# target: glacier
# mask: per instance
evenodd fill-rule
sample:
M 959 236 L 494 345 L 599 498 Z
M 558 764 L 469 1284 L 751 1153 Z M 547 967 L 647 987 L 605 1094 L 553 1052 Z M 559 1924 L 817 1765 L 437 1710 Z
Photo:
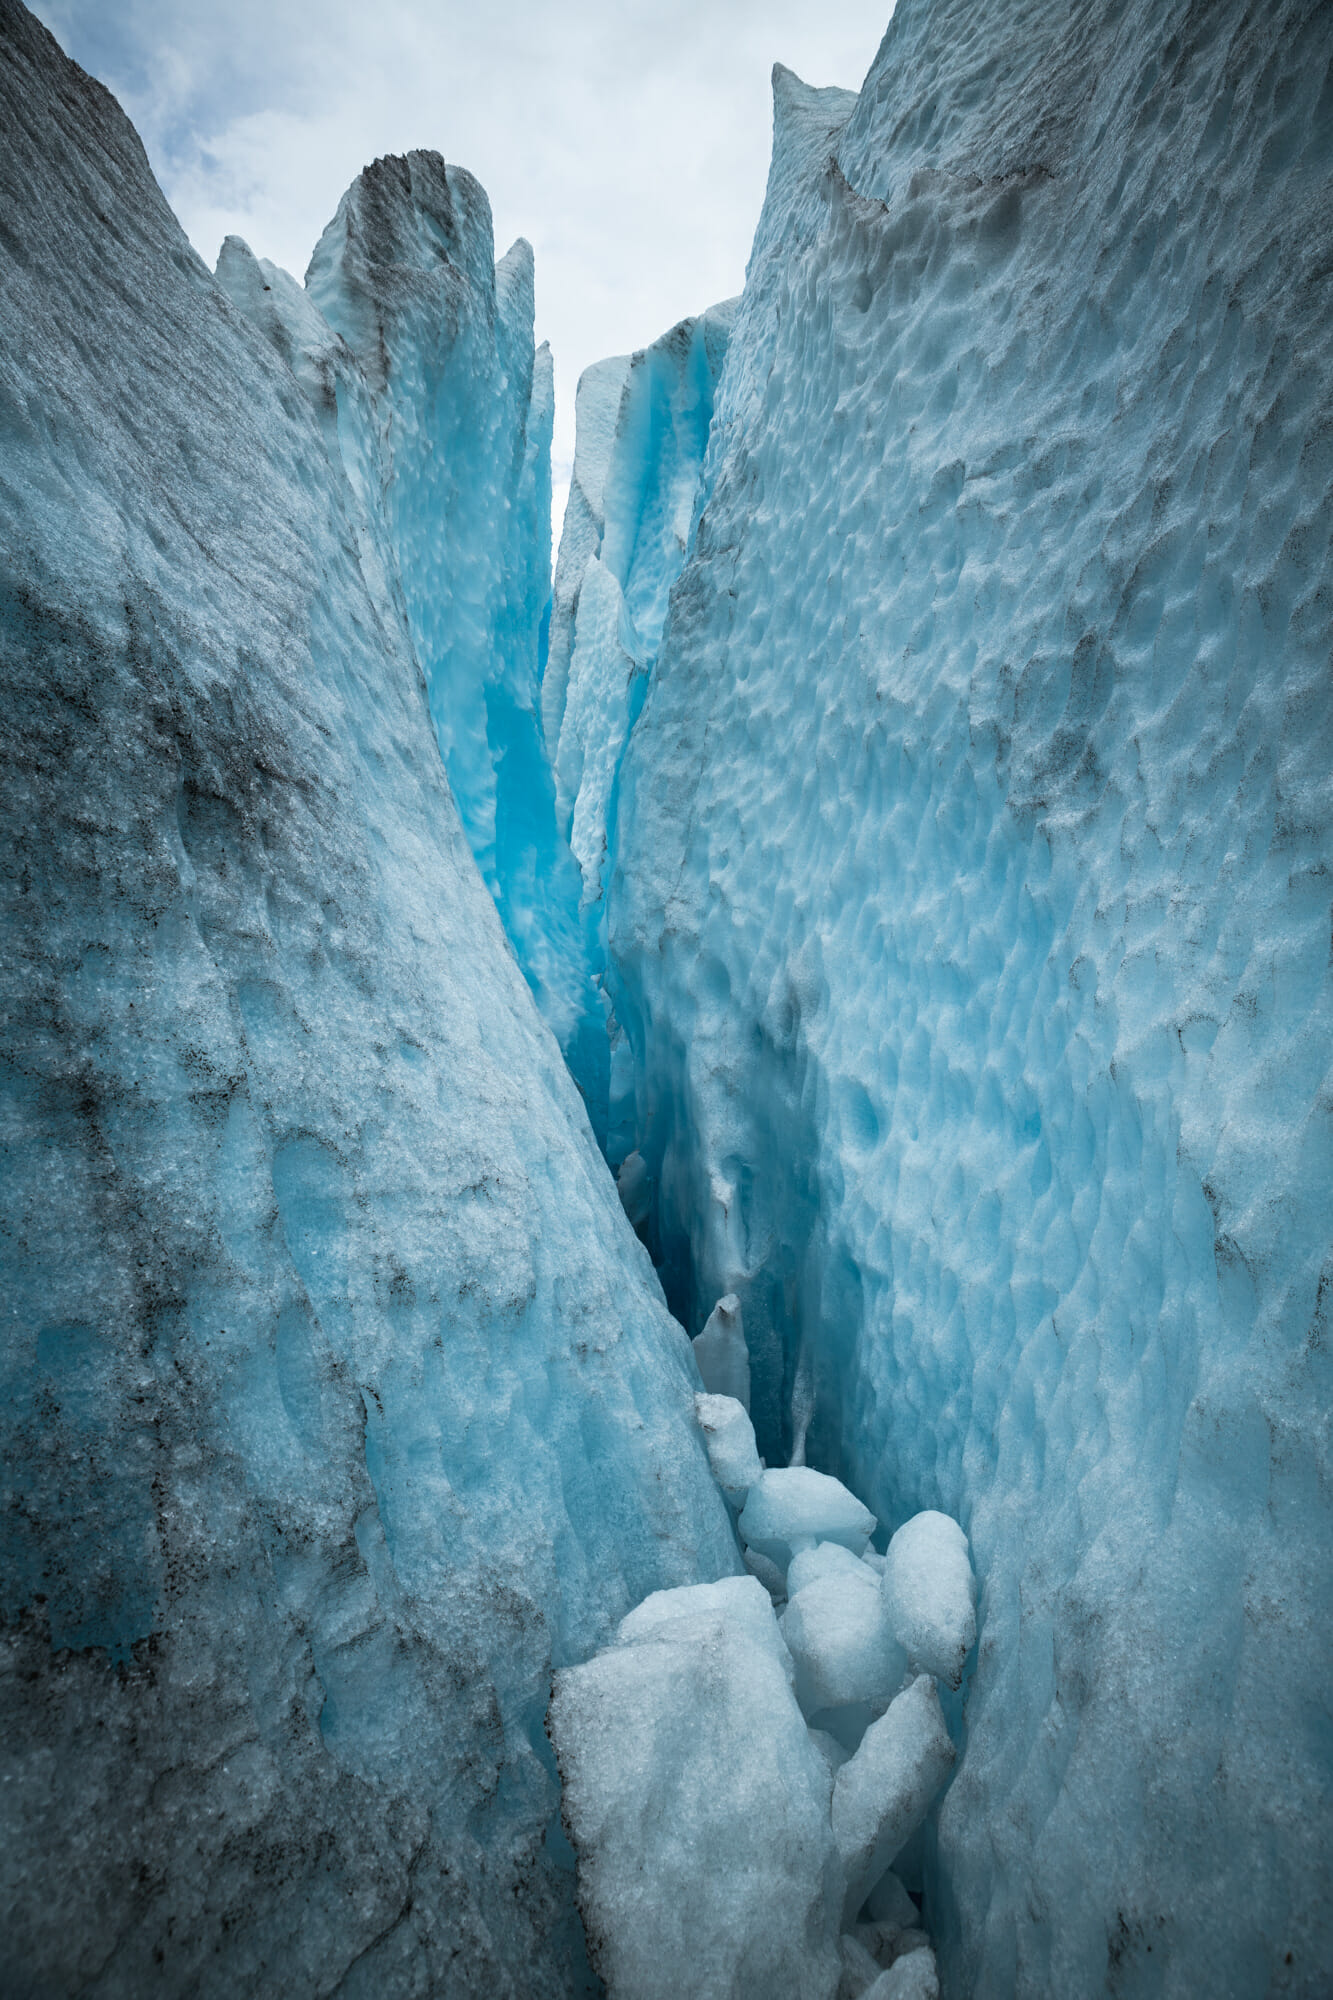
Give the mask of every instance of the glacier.
M 1330 904 L 1333 93 L 1327 10 L 1301 1 L 980 9 L 961 0 L 901 0 L 861 92 L 815 91 L 778 69 L 771 178 L 716 397 L 693 525 L 641 710 L 622 756 L 607 892 L 607 988 L 633 1073 L 625 1131 L 666 1296 L 692 1332 L 733 1292 L 744 1314 L 758 1451 L 839 1474 L 891 1529 L 924 1508 L 960 1519 L 980 1577 L 977 1660 L 951 1724 L 966 1749 L 919 1858 L 944 1992 L 955 1995 L 1322 1993 L 1333 1973 L 1333 1743 L 1329 1707 Z
M 370 168 L 341 208 L 304 291 L 232 241 L 212 277 L 165 206 L 128 120 L 15 0 L 0 0 L 0 657 L 3 661 L 3 1558 L 0 1574 L 0 1984 L 9 1993 L 557 1996 L 591 1989 L 545 1721 L 552 1668 L 585 1657 L 652 1591 L 741 1572 L 733 1532 L 693 1415 L 698 1372 L 603 1164 L 578 1094 L 501 928 L 507 849 L 523 848 L 543 612 L 549 375 L 531 340 L 531 259 L 522 245 L 494 266 L 488 205 L 475 181 L 426 154 Z M 456 597 L 435 626 L 424 512 L 440 507 Z M 457 483 L 453 514 L 430 486 L 432 464 Z M 439 429 L 412 430 L 415 392 Z
M 774 154 L 742 295 L 581 376 L 574 477 L 550 576 L 551 357 L 535 343 L 531 250 L 496 255 L 485 190 L 429 151 L 374 161 L 345 194 L 301 284 L 231 237 L 210 275 L 169 214 L 128 121 L 14 0 L 0 0 L 0 650 L 5 678 L 3 1565 L 0 1569 L 0 1985 L 16 1992 L 564 1995 L 669 1991 L 951 2000 L 1322 1998 L 1333 1979 L 1333 1730 L 1329 1702 L 1333 657 L 1333 49 L 1321 0 L 899 2 L 860 92 L 774 75 Z

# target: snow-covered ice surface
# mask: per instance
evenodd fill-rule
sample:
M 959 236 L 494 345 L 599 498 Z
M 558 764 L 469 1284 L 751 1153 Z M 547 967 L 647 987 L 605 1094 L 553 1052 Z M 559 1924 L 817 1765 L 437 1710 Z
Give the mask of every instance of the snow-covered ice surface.
M 652 1590 L 741 1568 L 694 1416 L 695 1369 L 601 1162 L 555 1042 L 539 1020 L 465 840 L 431 732 L 399 522 L 380 510 L 382 393 L 308 300 L 232 244 L 216 284 L 168 213 L 125 117 L 13 0 L 0 0 L 0 657 L 3 661 L 3 1299 L 0 1871 L 6 1991 L 99 1994 L 563 1995 L 588 1978 L 568 1867 L 545 1839 L 558 1794 L 543 1723 L 551 1667 L 586 1655 Z M 426 175 L 425 231 L 441 186 L 473 202 L 464 177 L 417 157 L 383 167 L 401 221 Z M 409 484 L 403 395 L 388 417 L 394 474 Z M 474 202 L 467 285 L 490 285 Z M 521 396 L 504 418 L 512 471 Z M 469 811 L 487 812 L 482 753 Z M 523 259 L 497 282 L 524 293 Z
M 829 1767 L 810 1737 L 792 1692 L 792 1668 L 765 1590 L 749 1577 L 659 1593 L 623 1621 L 613 1647 L 557 1675 L 549 1720 L 564 1782 L 563 1810 L 579 1856 L 580 1893 L 593 1958 L 614 2000 L 760 2000 L 830 2000 L 839 1980 L 835 1946 L 840 1885 L 829 1818 Z
M 759 1451 L 782 1463 L 813 1405 L 809 1462 L 843 1474 L 890 1529 L 924 1506 L 961 1519 L 982 1585 L 965 1746 L 927 1869 L 948 1994 L 1321 1994 L 1332 1974 L 1327 1417 L 1330 1401 L 1330 917 L 1333 115 L 1328 9 L 1309 0 L 1141 0 L 1073 10 L 1061 0 L 902 0 L 860 98 L 778 78 L 770 191 L 717 394 L 696 530 L 621 774 L 608 888 L 611 997 L 635 1064 L 626 1134 L 654 1191 L 644 1233 L 692 1331 L 722 1292 L 742 1298 Z

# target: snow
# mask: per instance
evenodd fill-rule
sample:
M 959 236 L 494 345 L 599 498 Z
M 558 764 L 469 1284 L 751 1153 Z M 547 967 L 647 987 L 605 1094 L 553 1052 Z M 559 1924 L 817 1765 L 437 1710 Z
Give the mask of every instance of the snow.
M 896 1697 L 882 1716 L 870 1726 L 853 1756 L 836 1773 L 831 1810 L 834 1835 L 846 1875 L 845 1916 L 853 1919 L 873 1887 L 924 1818 L 952 1768 L 956 1753 L 945 1726 L 933 1678 L 922 1674 Z
M 838 1979 L 836 1910 L 839 1885 L 829 1818 L 829 1768 L 810 1738 L 791 1691 L 791 1666 L 766 1594 L 752 1578 L 659 1593 L 624 1620 L 612 1647 L 557 1674 L 549 1721 L 564 1783 L 563 1811 L 579 1860 L 579 1890 L 592 1960 L 615 2000 L 676 2000 L 683 1989 L 703 2000 L 759 1993 L 786 2000 L 830 2000 Z
M 926 1510 L 902 1525 L 892 1537 L 887 1550 L 882 1581 L 884 1608 L 888 1623 L 915 1670 L 931 1672 L 955 1690 L 960 1685 L 965 1661 L 976 1641 L 976 1584 L 970 1561 L 966 1537 L 958 1523 L 935 1510 Z
M 703 1433 L 713 1475 L 730 1503 L 739 1510 L 743 1506 L 750 1487 L 756 1483 L 763 1469 L 756 1449 L 753 1428 L 743 1403 L 732 1396 L 704 1393 L 695 1396 L 696 1419 Z
M 840 1481 L 805 1466 L 765 1470 L 750 1490 L 738 1524 L 743 1542 L 785 1571 L 794 1553 L 819 1541 L 837 1542 L 858 1557 L 875 1527 L 875 1517 Z
M 557 1857 L 557 1779 L 543 1724 L 552 1667 L 588 1653 L 651 1591 L 741 1568 L 693 1412 L 697 1372 L 603 1165 L 555 1040 L 539 1018 L 471 854 L 436 746 L 415 639 L 425 588 L 407 560 L 411 510 L 391 522 L 380 495 L 426 480 L 409 436 L 407 324 L 429 316 L 430 270 L 386 309 L 387 385 L 358 359 L 375 286 L 333 328 L 318 302 L 232 244 L 215 283 L 169 215 L 123 114 L 12 0 L 0 0 L 0 658 L 2 662 L 4 1313 L 0 1408 L 5 1524 L 0 1685 L 6 1980 L 15 1991 L 197 1994 L 466 1991 L 513 1999 L 581 1991 L 587 1977 L 571 1872 Z M 430 233 L 450 192 L 462 347 L 417 357 L 458 417 L 454 473 L 472 494 L 539 511 L 537 387 L 521 258 L 496 279 L 482 197 L 453 169 L 419 156 L 382 168 L 396 224 Z M 466 658 L 516 701 L 531 658 L 528 583 L 500 602 L 492 550 Z M 506 341 L 502 468 L 486 467 L 476 410 Z M 491 824 L 486 756 L 463 739 L 477 821 Z M 503 881 L 504 782 L 495 776 L 496 880 Z
M 1330 1627 L 1326 1414 L 1330 1404 L 1329 874 L 1333 330 L 1323 278 L 1333 256 L 1325 14 L 1302 1 L 1105 9 L 901 0 L 861 95 L 815 92 L 778 73 L 771 186 L 718 385 L 691 541 L 620 772 L 606 888 L 609 997 L 627 1040 L 619 1144 L 643 1157 L 654 1207 L 642 1227 L 676 1313 L 693 1333 L 724 1291 L 742 1301 L 759 1452 L 837 1473 L 891 1531 L 926 1508 L 961 1522 L 981 1586 L 964 1760 L 922 1849 L 945 1988 L 965 1992 L 1101 1992 L 1182 1995 L 1326 1986 L 1333 1932 L 1323 1861 L 1333 1844 L 1333 1740 L 1321 1733 Z

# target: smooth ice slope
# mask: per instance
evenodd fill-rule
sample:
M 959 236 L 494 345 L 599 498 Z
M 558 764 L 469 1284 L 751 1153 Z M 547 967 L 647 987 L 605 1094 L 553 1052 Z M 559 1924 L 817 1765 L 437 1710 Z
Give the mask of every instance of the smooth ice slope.
M 426 151 L 374 161 L 352 184 L 314 252 L 305 281 L 309 300 L 355 356 L 370 394 L 384 514 L 398 566 L 413 641 L 426 676 L 432 719 L 467 836 L 535 996 L 599 1117 L 592 1073 L 605 1067 L 604 1017 L 582 963 L 578 917 L 579 873 L 556 826 L 551 771 L 542 738 L 540 702 L 550 596 L 550 447 L 554 375 L 548 347 L 533 350 L 534 276 L 532 250 L 521 238 L 495 263 L 489 199 L 472 175 Z
M 607 1178 L 553 1038 L 540 1023 L 468 849 L 434 743 L 390 532 L 357 451 L 372 393 L 293 288 L 279 300 L 239 245 L 216 285 L 167 211 L 127 120 L 13 0 L 0 0 L 0 653 L 3 664 L 3 1368 L 0 1378 L 1 1983 L 9 1993 L 536 1996 L 578 1991 L 587 1975 L 571 1886 L 544 1839 L 557 1799 L 543 1723 L 551 1667 L 587 1654 L 648 1591 L 740 1567 L 694 1417 L 695 1371 Z
M 965 1758 L 943 1806 L 931 1896 L 949 1994 L 1318 1995 L 1331 1979 L 1327 1411 L 1330 1405 L 1330 906 L 1333 114 L 1327 10 L 1304 0 L 1134 0 L 1109 8 L 902 0 L 859 100 L 777 76 L 773 176 L 717 399 L 697 529 L 622 772 L 609 916 L 613 1002 L 636 1062 L 632 1129 L 656 1203 L 646 1228 L 691 1331 L 722 1292 L 742 1298 L 759 1450 L 780 1463 L 815 1392 L 809 1462 L 844 1474 L 889 1528 L 924 1506 L 962 1519 L 982 1586 Z
M 569 843 L 580 870 L 579 909 L 587 971 L 600 988 L 605 958 L 605 889 L 615 829 L 618 768 L 657 654 L 670 590 L 685 558 L 717 387 L 736 300 L 684 320 L 643 351 L 594 363 L 579 379 L 576 404 L 576 457 L 554 581 L 549 650 L 541 696 L 546 746 L 554 768 L 559 836 Z M 617 1166 L 630 1149 L 622 1125 L 629 1051 L 613 1018 L 601 1042 L 600 1073 L 574 1066 L 609 1158 Z

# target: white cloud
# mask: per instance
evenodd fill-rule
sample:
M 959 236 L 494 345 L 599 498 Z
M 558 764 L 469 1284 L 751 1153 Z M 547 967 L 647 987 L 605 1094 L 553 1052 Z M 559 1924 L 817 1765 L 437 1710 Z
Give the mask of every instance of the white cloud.
M 767 173 L 771 123 L 769 71 L 778 58 L 811 82 L 859 85 L 886 25 L 890 0 L 712 0 L 574 0 L 567 6 L 452 0 L 329 0 L 67 0 L 38 0 L 38 11 L 72 54 L 113 88 L 138 126 L 161 184 L 192 240 L 210 263 L 229 230 L 299 275 L 344 188 L 375 155 L 431 146 L 477 175 L 492 198 L 498 250 L 523 233 L 536 250 L 539 337 L 550 338 L 557 368 L 557 473 L 573 459 L 573 384 L 589 361 L 648 342 L 680 317 L 739 290 Z

